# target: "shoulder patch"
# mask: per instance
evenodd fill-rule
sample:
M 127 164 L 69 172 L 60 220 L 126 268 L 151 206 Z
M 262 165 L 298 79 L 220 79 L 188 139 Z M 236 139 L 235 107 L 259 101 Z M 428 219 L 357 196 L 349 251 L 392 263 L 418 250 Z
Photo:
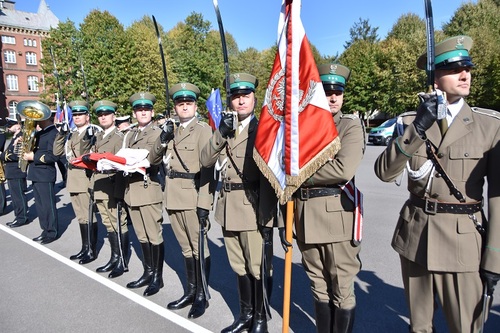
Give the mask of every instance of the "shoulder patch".
M 201 121 L 197 121 L 197 124 L 203 127 L 210 126 L 205 122 Z
M 347 118 L 348 119 L 354 120 L 360 118 L 356 115 L 352 114 L 342 114 L 341 119 Z
M 472 112 L 483 115 L 495 118 L 500 120 L 500 112 L 495 111 L 495 110 L 479 108 L 477 107 L 471 107 Z

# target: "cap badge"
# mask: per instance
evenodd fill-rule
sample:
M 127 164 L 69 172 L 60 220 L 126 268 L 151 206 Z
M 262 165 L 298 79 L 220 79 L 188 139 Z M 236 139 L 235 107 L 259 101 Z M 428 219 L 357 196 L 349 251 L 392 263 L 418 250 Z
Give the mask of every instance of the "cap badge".
M 463 46 L 464 38 L 465 37 L 461 36 L 457 38 L 456 44 L 455 48 L 458 49 L 464 49 L 464 44 Z
M 104 102 L 103 101 L 99 101 L 100 106 L 103 106 L 104 104 Z
M 240 75 L 239 74 L 235 74 L 233 75 L 235 82 L 238 82 L 240 79 Z
M 336 73 L 338 66 L 336 65 L 331 65 L 330 68 L 330 74 L 336 74 Z
M 187 84 L 183 83 L 181 85 L 182 90 L 186 90 L 186 85 Z
M 145 99 L 145 93 L 140 93 L 140 95 L 141 99 Z

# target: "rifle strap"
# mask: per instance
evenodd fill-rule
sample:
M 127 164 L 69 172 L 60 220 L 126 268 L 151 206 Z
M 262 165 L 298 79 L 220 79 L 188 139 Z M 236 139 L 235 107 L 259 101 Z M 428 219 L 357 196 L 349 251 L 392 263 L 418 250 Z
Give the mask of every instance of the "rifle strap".
M 249 181 L 246 178 L 237 166 L 232 156 L 232 152 L 231 149 L 227 143 L 226 145 L 226 152 L 229 159 L 235 170 L 237 174 L 242 180 L 244 183 Z
M 173 143 L 173 149 L 177 157 L 178 158 L 181 165 L 186 172 L 189 173 L 190 171 L 189 169 L 182 159 L 176 147 L 175 140 Z

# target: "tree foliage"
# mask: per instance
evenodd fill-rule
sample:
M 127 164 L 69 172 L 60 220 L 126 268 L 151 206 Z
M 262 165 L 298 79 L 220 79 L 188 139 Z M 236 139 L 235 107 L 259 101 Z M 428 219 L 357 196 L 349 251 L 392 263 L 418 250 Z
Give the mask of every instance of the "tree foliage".
M 366 41 L 370 43 L 375 43 L 379 41 L 379 38 L 377 32 L 379 27 L 372 27 L 369 22 L 369 19 L 365 19 L 359 18 L 359 21 L 354 24 L 350 29 L 350 40 L 344 44 L 344 48 L 347 49 L 353 44 L 358 41 Z

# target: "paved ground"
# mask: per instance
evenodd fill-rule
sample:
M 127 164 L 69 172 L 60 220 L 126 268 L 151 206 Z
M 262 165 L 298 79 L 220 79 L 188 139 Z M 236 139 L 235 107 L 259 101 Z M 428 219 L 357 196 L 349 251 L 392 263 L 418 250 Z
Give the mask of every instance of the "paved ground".
M 156 295 L 147 298 L 142 296 L 143 290 L 128 290 L 124 285 L 142 275 L 142 266 L 135 253 L 139 248 L 138 240 L 132 236 L 132 253 L 129 272 L 116 279 L 109 279 L 103 274 L 95 273 L 95 269 L 109 260 L 109 247 L 102 224 L 99 235 L 99 257 L 95 262 L 82 266 L 66 258 L 78 251 L 81 244 L 78 226 L 73 214 L 67 192 L 57 183 L 61 238 L 55 242 L 44 246 L 30 240 L 41 233 L 30 193 L 30 215 L 34 220 L 31 224 L 13 230 L 4 225 L 13 219 L 12 207 L 8 207 L 7 214 L 0 218 L 0 332 L 87 332 L 91 331 L 110 332 L 218 332 L 233 321 L 239 310 L 237 299 L 236 278 L 229 266 L 223 245 L 220 227 L 214 223 L 209 235 L 212 264 L 210 283 L 212 299 L 205 315 L 195 320 L 186 319 L 189 308 L 174 312 L 168 311 L 164 305 L 181 296 L 184 271 L 180 250 L 167 219 L 163 222 L 166 254 L 164 273 L 165 287 Z M 407 332 L 407 313 L 400 276 L 398 256 L 390 247 L 390 241 L 399 210 L 407 195 L 404 182 L 401 187 L 380 182 L 373 173 L 373 162 L 384 147 L 368 146 L 364 161 L 357 174 L 357 183 L 363 192 L 365 200 L 365 228 L 361 256 L 364 265 L 356 283 L 358 305 L 354 332 Z M 300 254 L 295 246 L 293 250 L 292 288 L 290 324 L 290 333 L 314 332 L 313 305 L 308 280 L 300 264 Z M 275 280 L 271 303 L 273 317 L 269 324 L 269 332 L 282 332 L 282 307 L 284 255 L 275 234 Z M 484 332 L 497 332 L 500 325 L 500 292 L 496 291 L 493 308 Z M 439 309 L 434 323 L 439 333 L 447 331 Z

